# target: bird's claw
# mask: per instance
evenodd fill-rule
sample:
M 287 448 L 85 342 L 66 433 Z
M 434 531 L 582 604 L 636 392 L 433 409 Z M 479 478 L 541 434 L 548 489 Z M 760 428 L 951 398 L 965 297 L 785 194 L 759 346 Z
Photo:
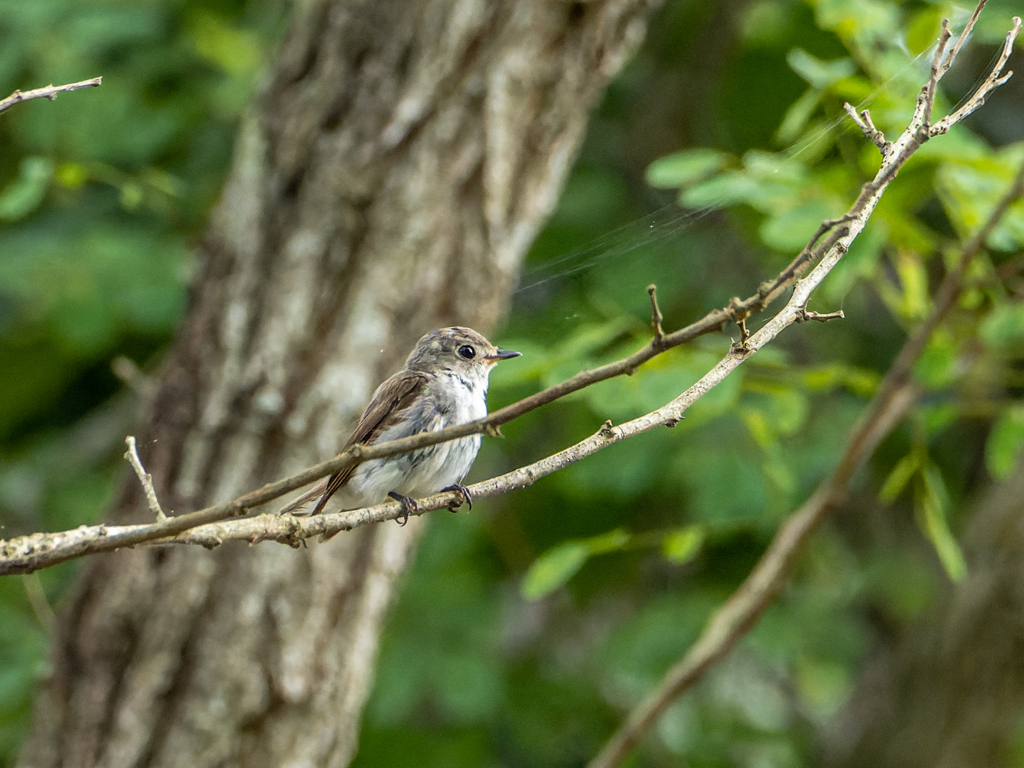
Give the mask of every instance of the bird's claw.
M 467 487 L 460 484 L 453 484 L 442 489 L 442 492 L 450 491 L 459 493 L 463 497 L 463 502 L 457 503 L 453 501 L 449 508 L 451 512 L 455 513 L 461 505 L 461 503 L 465 503 L 472 511 L 473 504 L 472 495 L 470 491 Z
M 410 514 L 414 514 L 419 512 L 419 505 L 413 498 L 399 494 L 396 492 L 389 492 L 388 496 L 401 504 L 402 510 L 402 514 L 395 520 L 401 527 L 407 524 Z

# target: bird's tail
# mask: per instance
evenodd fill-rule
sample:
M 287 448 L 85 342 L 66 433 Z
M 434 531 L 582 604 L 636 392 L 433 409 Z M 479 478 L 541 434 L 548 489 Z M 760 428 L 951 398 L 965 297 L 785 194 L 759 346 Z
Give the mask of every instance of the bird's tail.
M 306 508 L 310 503 L 323 495 L 326 490 L 329 478 L 323 478 L 285 506 L 278 510 L 278 514 L 309 515 L 312 510 Z

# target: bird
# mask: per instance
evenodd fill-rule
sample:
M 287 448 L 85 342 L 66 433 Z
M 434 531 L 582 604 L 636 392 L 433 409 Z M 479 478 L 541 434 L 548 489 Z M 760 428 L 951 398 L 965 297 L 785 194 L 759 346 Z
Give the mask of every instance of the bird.
M 490 372 L 497 362 L 521 356 L 520 352 L 497 348 L 479 333 L 467 327 L 455 326 L 433 330 L 421 337 L 402 368 L 379 386 L 342 451 L 356 444 L 371 445 L 482 419 L 487 415 L 486 396 Z M 311 500 L 319 497 L 310 515 L 321 514 L 333 499 L 335 509 L 356 509 L 381 503 L 389 497 L 402 503 L 403 515 L 397 520 L 402 526 L 419 507 L 415 500 L 444 490 L 458 491 L 472 509 L 471 493 L 461 483 L 473 464 L 482 438 L 477 434 L 344 468 L 318 483 L 280 512 L 299 513 Z

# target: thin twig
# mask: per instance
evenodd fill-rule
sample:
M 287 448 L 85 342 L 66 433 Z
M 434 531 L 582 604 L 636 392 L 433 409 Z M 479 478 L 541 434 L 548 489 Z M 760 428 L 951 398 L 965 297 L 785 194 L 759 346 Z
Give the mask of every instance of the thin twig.
M 68 92 L 84 88 L 97 87 L 102 84 L 102 77 L 96 77 L 90 79 L 74 83 L 56 86 L 52 85 L 24 92 L 16 90 L 9 96 L 0 101 L 0 113 L 5 112 L 16 104 L 26 101 L 39 98 L 44 98 L 54 101 L 59 93 Z
M 943 19 L 941 23 L 941 33 L 933 57 L 929 79 L 918 98 L 918 109 L 923 125 L 928 126 L 931 122 L 935 98 L 939 81 L 951 65 L 959 48 L 952 49 L 948 58 L 944 62 L 943 55 L 951 36 L 948 19 Z M 976 14 L 968 23 L 959 39 L 963 39 L 967 32 L 977 20 Z M 981 0 L 979 8 L 984 6 L 986 0 Z
M 948 55 L 942 63 L 939 75 L 940 79 L 952 65 L 976 24 L 981 13 L 987 4 L 987 0 L 980 0 L 974 11 L 955 42 L 949 51 Z
M 126 441 L 128 449 L 124 455 L 131 465 L 143 488 L 150 510 L 154 515 L 157 521 L 161 522 L 167 519 L 162 509 L 152 482 L 152 476 L 146 472 L 137 451 L 136 440 L 134 436 L 127 436 Z
M 665 335 L 662 327 L 662 323 L 664 318 L 658 304 L 656 296 L 656 285 L 650 284 L 647 289 L 651 305 L 651 322 L 654 335 L 651 344 L 659 348 L 663 341 Z

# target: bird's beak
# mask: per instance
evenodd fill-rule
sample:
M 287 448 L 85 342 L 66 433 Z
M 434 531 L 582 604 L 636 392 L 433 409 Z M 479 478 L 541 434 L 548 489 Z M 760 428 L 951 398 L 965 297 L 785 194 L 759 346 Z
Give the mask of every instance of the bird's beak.
M 493 354 L 485 357 L 486 360 L 495 361 L 508 359 L 517 357 L 523 354 L 519 352 L 510 350 L 497 349 Z

